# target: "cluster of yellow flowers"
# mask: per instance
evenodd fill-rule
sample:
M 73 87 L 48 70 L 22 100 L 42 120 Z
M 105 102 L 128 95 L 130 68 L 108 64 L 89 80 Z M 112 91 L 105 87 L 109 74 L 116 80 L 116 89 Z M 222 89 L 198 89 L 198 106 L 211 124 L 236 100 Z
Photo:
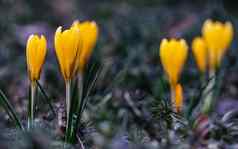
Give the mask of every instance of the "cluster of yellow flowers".
M 84 68 L 91 54 L 96 42 L 98 34 L 98 28 L 95 22 L 86 21 L 84 22 L 75 21 L 69 29 L 62 31 L 62 27 L 60 27 L 56 30 L 54 43 L 55 49 L 61 72 L 66 84 L 70 83 L 78 73 L 82 74 L 84 72 Z M 201 72 L 205 73 L 207 69 L 208 71 L 214 73 L 221 63 L 223 57 L 233 38 L 233 25 L 229 22 L 223 23 L 216 21 L 207 20 L 203 25 L 202 30 L 202 37 L 196 37 L 192 43 L 192 50 L 198 67 Z M 183 90 L 179 80 L 182 70 L 187 58 L 189 47 L 184 39 L 175 39 L 163 39 L 160 46 L 160 54 L 161 62 L 170 83 L 172 102 L 177 112 L 181 111 L 183 103 Z M 26 53 L 29 76 L 33 86 L 40 77 L 41 68 L 45 60 L 47 44 L 44 36 L 32 35 L 28 38 L 27 44 Z
M 70 28 L 63 31 L 61 26 L 57 28 L 55 35 L 55 39 L 54 41 L 55 45 L 55 49 L 61 72 L 66 82 L 73 79 L 78 72 L 83 73 L 84 68 L 91 54 L 96 42 L 98 34 L 98 28 L 95 22 L 86 21 L 84 22 L 75 21 Z M 39 80 L 40 76 L 41 69 L 45 59 L 47 46 L 46 39 L 42 34 L 40 37 L 37 35 L 31 35 L 28 39 L 27 43 L 26 52 L 27 64 L 30 80 L 33 81 Z
M 208 69 L 212 74 L 220 65 L 223 57 L 233 38 L 233 27 L 230 22 L 222 23 L 218 21 L 214 22 L 210 20 L 206 20 L 202 28 L 202 37 L 197 37 L 193 40 L 192 45 L 192 49 L 197 65 L 199 69 L 203 74 Z M 182 86 L 178 82 L 179 78 L 188 55 L 188 45 L 184 39 L 170 39 L 172 40 L 163 39 L 160 46 L 160 56 L 162 65 L 167 75 L 170 84 L 171 90 L 171 94 L 172 102 L 175 108 L 175 111 L 180 112 L 183 104 L 183 93 Z
M 55 35 L 54 42 L 56 54 L 62 75 L 65 81 L 66 87 L 70 85 L 72 80 L 79 74 L 83 74 L 86 65 L 91 55 L 93 49 L 96 43 L 97 38 L 98 34 L 98 28 L 96 23 L 92 21 L 87 21 L 83 22 L 75 21 L 70 28 L 63 31 L 61 26 L 56 29 Z M 46 39 L 42 34 L 40 37 L 37 35 L 30 35 L 27 42 L 26 53 L 27 65 L 29 77 L 31 82 L 31 97 L 31 113 L 34 113 L 34 101 L 36 81 L 39 80 L 42 66 L 45 60 L 46 55 L 47 51 L 47 43 Z M 66 96 L 67 116 L 70 108 L 70 97 L 67 98 L 67 91 Z M 33 114 L 32 117 L 33 120 Z
M 176 109 L 178 112 L 181 108 L 183 95 L 182 94 L 182 88 L 180 84 L 178 84 L 178 81 L 183 67 L 186 60 L 188 51 L 188 47 L 186 41 L 182 39 L 178 40 L 174 39 L 172 39 L 168 41 L 167 39 L 163 39 L 160 46 L 160 55 L 162 66 L 164 67 L 166 74 L 167 74 L 171 89 L 171 94 L 172 100 L 176 107 Z
M 223 23 L 216 21 L 218 22 L 213 22 L 210 20 L 206 20 L 202 28 L 202 37 L 197 37 L 193 40 L 192 45 L 193 54 L 194 54 L 197 64 L 198 67 L 201 72 L 205 72 L 208 68 L 209 71 L 215 71 L 220 65 L 221 61 L 229 46 L 233 38 L 233 27 L 231 23 L 229 22 Z

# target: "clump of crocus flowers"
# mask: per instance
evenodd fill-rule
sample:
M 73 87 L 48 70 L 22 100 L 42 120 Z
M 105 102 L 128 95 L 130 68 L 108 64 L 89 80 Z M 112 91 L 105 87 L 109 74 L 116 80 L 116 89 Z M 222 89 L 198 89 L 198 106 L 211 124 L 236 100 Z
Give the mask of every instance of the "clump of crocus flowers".
M 82 22 L 76 21 L 67 29 L 63 30 L 62 27 L 58 27 L 55 33 L 55 37 L 54 41 L 56 54 L 58 61 L 61 73 L 64 79 L 66 88 L 66 115 L 67 119 L 66 122 L 68 126 L 69 120 L 69 116 L 71 105 L 72 100 L 71 89 L 72 83 L 77 77 L 82 76 L 85 68 L 91 55 L 96 43 L 98 35 L 98 29 L 97 24 L 93 21 L 86 21 Z M 45 36 L 41 35 L 40 37 L 37 35 L 32 35 L 28 38 L 26 50 L 27 66 L 29 74 L 29 78 L 31 82 L 31 97 L 29 100 L 29 108 L 28 110 L 29 114 L 28 127 L 29 129 L 33 127 L 34 115 L 34 105 L 36 90 L 36 83 L 40 78 L 41 69 L 45 59 L 47 48 Z
M 231 23 L 229 22 L 223 23 L 218 21 L 206 20 L 203 25 L 202 30 L 202 35 L 201 37 L 197 37 L 193 40 L 192 47 L 193 53 L 200 71 L 204 72 L 208 69 L 210 73 L 214 73 L 220 66 L 222 59 L 224 56 L 233 38 L 233 27 Z
M 221 64 L 223 58 L 226 53 L 227 50 L 230 45 L 233 38 L 233 27 L 231 23 L 227 22 L 223 23 L 218 21 L 206 20 L 203 25 L 202 30 L 202 37 L 197 37 L 193 40 L 192 47 L 193 53 L 195 57 L 198 67 L 202 75 L 204 76 L 207 71 L 210 80 L 203 94 L 205 95 L 204 99 L 203 110 L 202 108 L 203 113 L 208 114 L 212 110 L 215 98 L 215 93 L 213 92 L 216 81 L 217 74 L 217 70 L 218 70 Z
M 66 125 L 66 129 L 69 128 L 70 114 L 71 109 L 72 105 L 72 96 L 71 94 L 72 82 L 76 77 L 79 81 L 80 79 L 79 86 L 79 87 L 83 88 L 82 81 L 83 73 L 86 65 L 91 55 L 93 49 L 96 43 L 97 38 L 98 34 L 98 28 L 95 22 L 91 22 L 87 21 L 83 22 L 75 21 L 70 28 L 65 30 L 62 33 L 62 27 L 58 27 L 55 34 L 55 49 L 61 72 L 63 77 L 65 81 L 66 95 L 66 118 L 67 116 Z M 67 131 L 65 132 L 70 131 L 72 130 L 66 130 Z
M 207 71 L 210 78 L 214 77 L 218 68 L 220 67 L 223 58 L 233 38 L 233 25 L 229 22 L 224 23 L 217 21 L 213 21 L 209 19 L 204 22 L 202 29 L 202 37 L 195 37 L 192 43 L 192 51 L 199 70 L 203 76 Z M 162 65 L 166 73 L 170 85 L 171 91 L 171 95 L 172 103 L 176 112 L 180 112 L 183 104 L 183 92 L 182 87 L 180 83 L 178 83 L 187 55 L 188 51 L 188 47 L 184 39 L 163 39 L 160 45 L 160 57 Z M 203 106 L 203 112 L 208 113 L 212 108 L 213 99 L 214 99 L 212 91 L 215 83 L 215 79 L 211 79 L 206 88 L 204 92 L 206 95 Z
M 72 107 L 76 107 L 75 113 L 80 115 L 77 110 L 78 104 L 73 106 L 72 101 L 71 88 L 74 81 L 78 82 L 79 93 L 83 86 L 83 81 L 85 68 L 89 60 L 96 43 L 98 36 L 98 27 L 96 23 L 92 21 L 87 21 L 83 22 L 75 21 L 70 27 L 64 30 L 61 26 L 56 29 L 54 40 L 55 50 L 61 73 L 64 79 L 66 96 L 65 100 L 66 110 L 66 133 L 71 134 L 68 136 L 72 137 L 72 131 L 77 131 L 69 127 L 69 123 L 73 123 L 73 121 L 70 117 L 70 112 L 72 111 Z M 202 75 L 209 74 L 209 77 L 213 77 L 216 73 L 221 64 L 223 58 L 233 38 L 233 25 L 229 22 L 223 23 L 216 21 L 207 20 L 203 25 L 202 30 L 202 37 L 195 37 L 192 43 L 192 51 L 198 68 Z M 180 77 L 188 55 L 189 49 L 187 42 L 183 39 L 178 39 L 173 38 L 169 39 L 162 39 L 160 46 L 160 56 L 161 62 L 170 86 L 171 96 L 171 100 L 174 111 L 179 113 L 182 112 L 183 104 L 183 88 L 180 82 Z M 46 57 L 47 47 L 46 39 L 42 34 L 41 36 L 35 35 L 30 35 L 27 42 L 26 52 L 27 66 L 31 89 L 31 98 L 29 98 L 28 123 L 28 127 L 29 129 L 33 127 L 34 119 L 34 106 L 37 88 L 36 87 L 37 82 L 40 78 L 41 69 Z M 206 113 L 211 109 L 213 100 L 213 92 L 210 92 L 214 85 L 215 81 L 213 79 L 207 86 L 204 92 L 209 91 L 208 96 L 204 98 L 203 112 Z
M 183 100 L 182 86 L 178 83 L 184 64 L 187 58 L 188 48 L 186 41 L 182 39 L 173 39 L 169 40 L 167 39 L 163 39 L 160 46 L 160 56 L 162 65 L 167 75 L 170 85 L 171 90 L 171 94 L 172 102 L 174 107 L 177 112 L 181 111 Z

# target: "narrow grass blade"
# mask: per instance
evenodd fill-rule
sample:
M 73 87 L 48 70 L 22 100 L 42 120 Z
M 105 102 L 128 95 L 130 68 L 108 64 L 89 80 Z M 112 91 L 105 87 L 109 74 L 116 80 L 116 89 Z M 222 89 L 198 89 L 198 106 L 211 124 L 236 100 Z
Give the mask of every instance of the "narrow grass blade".
M 3 92 L 4 91 L 0 90 L 0 103 L 3 107 L 11 119 L 16 125 L 16 126 L 22 130 L 24 130 L 24 128 L 19 118 L 14 110 L 13 106 L 12 106 L 6 96 Z
M 69 116 L 69 122 L 67 127 L 66 136 L 65 135 L 66 139 L 65 139 L 68 143 L 72 143 L 72 144 L 76 143 L 76 137 L 75 137 L 77 132 L 75 131 L 78 124 L 77 122 L 76 124 L 77 114 L 78 113 L 77 108 L 78 108 L 80 101 L 78 100 L 82 98 L 79 97 L 81 93 L 78 93 L 78 83 L 75 83 L 74 87 L 72 91 L 72 97 L 71 97 L 72 99 Z M 77 79 L 76 81 L 78 81 Z
M 42 86 L 39 82 L 40 81 L 36 81 L 38 87 L 43 96 L 44 101 L 47 103 L 54 116 L 56 116 L 56 113 L 53 106 L 51 101 L 53 101 L 51 99 L 44 90 Z
M 165 96 L 166 90 L 168 90 L 167 84 L 169 83 L 166 84 L 165 80 L 161 77 L 159 77 L 159 81 L 161 88 L 160 89 L 159 98 L 163 100 L 165 101 L 163 102 L 167 102 L 168 100 L 164 98 Z
M 81 116 L 85 108 L 88 101 L 88 97 L 96 83 L 97 78 L 98 80 L 99 73 L 101 69 L 101 65 L 98 63 L 96 62 L 91 65 L 89 65 L 88 69 L 87 69 L 82 77 L 81 75 L 79 79 L 78 77 L 78 90 L 79 88 L 78 94 L 76 99 L 74 98 L 73 100 L 77 105 L 72 109 L 70 117 L 71 117 L 70 124 L 71 126 L 70 127 L 71 133 L 67 135 L 70 135 L 69 141 L 74 142 L 77 140 L 77 131 L 80 124 L 80 122 Z M 76 101 L 78 102 L 75 102 Z
M 84 98 L 84 102 L 81 109 L 80 110 L 79 116 L 80 115 L 81 116 L 83 111 L 84 111 L 85 108 L 89 98 L 88 98 L 92 90 L 95 86 L 98 79 L 100 75 L 100 71 L 101 73 L 100 68 L 97 69 L 99 69 L 96 73 L 94 78 L 90 84 L 90 85 L 87 90 L 86 94 Z
M 88 68 L 83 76 L 83 77 L 79 85 L 80 85 L 79 101 L 80 101 L 79 105 L 76 110 L 77 112 L 78 118 L 76 119 L 80 118 L 85 106 L 87 102 L 87 99 L 94 86 L 97 79 L 99 75 L 98 73 L 100 72 L 101 68 L 102 68 L 100 63 L 98 62 L 94 62 L 90 67 L 90 64 Z

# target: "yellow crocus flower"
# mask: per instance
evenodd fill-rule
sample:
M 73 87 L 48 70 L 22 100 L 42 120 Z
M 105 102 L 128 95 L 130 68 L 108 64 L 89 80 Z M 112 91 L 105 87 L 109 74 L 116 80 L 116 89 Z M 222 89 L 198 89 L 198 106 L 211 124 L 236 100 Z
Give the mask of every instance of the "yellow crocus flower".
M 82 44 L 81 47 L 82 50 L 77 60 L 78 65 L 79 67 L 76 71 L 79 69 L 80 72 L 83 72 L 84 68 L 88 61 L 91 55 L 92 51 L 95 46 L 97 40 L 98 34 L 98 28 L 97 24 L 93 21 L 88 21 L 82 22 L 76 21 L 72 24 L 72 28 L 78 28 L 80 31 Z
M 173 101 L 175 106 L 176 112 L 181 112 L 183 104 L 183 89 L 181 85 L 179 84 L 177 84 L 174 89 L 175 89 L 174 94 L 175 98 L 174 96 L 174 101 Z
M 175 86 L 177 83 L 179 78 L 187 56 L 188 48 L 186 41 L 182 39 L 178 40 L 174 39 L 169 40 L 165 39 L 163 39 L 160 45 L 160 57 L 162 65 L 167 75 L 171 86 Z
M 45 38 L 42 34 L 40 37 L 37 35 L 30 35 L 28 39 L 26 49 L 26 53 L 27 65 L 30 81 L 31 79 L 31 98 L 29 98 L 29 108 L 30 106 L 28 113 L 29 111 L 28 120 L 28 129 L 32 128 L 33 127 L 34 117 L 34 104 L 36 93 L 36 81 L 39 80 L 42 66 L 44 62 L 46 54 L 47 43 Z
M 45 38 L 42 34 L 40 37 L 37 35 L 30 35 L 27 42 L 26 51 L 26 55 L 28 71 L 30 80 L 33 82 L 34 82 L 37 80 L 39 80 L 40 76 L 41 69 L 45 59 L 46 53 L 47 43 Z
M 60 67 L 61 72 L 66 82 L 72 80 L 75 75 L 74 70 L 78 67 L 76 61 L 78 54 L 79 56 L 81 51 L 80 46 L 80 39 L 81 37 L 79 29 L 75 28 L 73 28 L 67 29 L 62 32 L 62 27 L 58 27 L 55 34 L 55 41 L 54 39 L 55 45 L 55 49 L 57 57 Z
M 197 37 L 193 40 L 192 45 L 192 51 L 196 61 L 198 67 L 201 72 L 204 73 L 206 71 L 208 60 L 208 53 L 206 43 L 203 38 L 199 37 Z
M 203 23 L 202 31 L 203 37 L 205 40 L 207 44 L 208 50 L 209 68 L 210 70 L 214 70 L 218 67 L 219 67 L 221 60 L 223 57 L 233 38 L 233 27 L 231 23 L 229 22 L 223 23 L 216 21 L 214 22 L 210 20 L 206 20 L 204 24 Z

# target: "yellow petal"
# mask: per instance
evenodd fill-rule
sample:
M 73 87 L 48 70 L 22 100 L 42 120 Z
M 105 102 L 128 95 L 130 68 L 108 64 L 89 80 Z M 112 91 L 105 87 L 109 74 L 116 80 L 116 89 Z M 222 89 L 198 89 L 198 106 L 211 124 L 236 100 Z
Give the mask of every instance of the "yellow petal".
M 72 46 L 73 36 L 70 35 L 72 34 L 70 30 L 65 30 L 62 34 L 63 43 L 62 44 L 63 46 L 62 47 L 64 58 L 64 60 L 63 60 L 65 64 L 64 70 L 65 70 L 66 79 L 70 79 L 71 75 L 70 69 L 73 61 L 74 61 L 72 56 L 74 53 L 73 44 Z
M 55 35 L 55 41 L 54 39 L 55 44 L 55 48 L 56 54 L 58 60 L 58 64 L 59 62 L 61 72 L 65 80 L 66 80 L 65 67 L 63 48 L 63 41 L 61 35 L 62 37 L 62 28 L 61 26 L 57 28 Z
M 181 39 L 180 40 L 172 39 L 169 42 L 167 39 L 163 39 L 160 46 L 160 57 L 162 65 L 167 75 L 171 85 L 173 86 L 177 84 L 179 78 L 183 67 L 187 57 L 187 54 L 188 48 L 185 40 Z
M 27 63 L 28 71 L 29 71 L 31 67 L 32 69 L 31 57 L 32 53 L 31 55 L 32 51 L 33 50 L 30 50 L 35 48 L 33 42 L 35 40 L 34 37 L 35 39 L 34 35 L 30 35 L 28 39 L 26 49 L 26 53 Z
M 63 76 L 66 81 L 71 79 L 75 76 L 74 71 L 75 67 L 77 67 L 76 61 L 77 57 L 77 54 L 79 51 L 78 47 L 80 35 L 79 29 L 75 28 L 71 28 L 66 30 L 62 32 L 62 28 L 60 27 L 59 27 L 56 32 L 55 35 L 55 46 L 57 58 L 59 62 L 61 71 Z
M 30 80 L 33 81 L 38 80 L 40 77 L 41 68 L 44 62 L 46 53 L 46 40 L 44 36 L 42 34 L 40 39 L 38 36 L 39 35 L 32 35 L 28 38 L 26 50 L 27 64 Z
M 229 22 L 224 23 L 218 22 L 219 21 L 214 22 L 210 20 L 206 20 L 204 24 L 202 30 L 203 37 L 205 40 L 207 44 L 209 55 L 209 64 L 209 68 L 212 70 L 216 69 L 217 66 L 218 68 L 220 64 L 223 57 L 233 38 L 233 28 L 231 23 Z
M 229 22 L 225 22 L 227 23 L 223 24 L 222 43 L 221 49 L 219 53 L 218 51 L 217 61 L 217 65 L 220 66 L 221 61 L 226 52 L 230 45 L 233 38 L 233 28 L 231 23 Z
M 175 88 L 175 98 L 174 105 L 175 103 L 176 112 L 181 112 L 183 104 L 183 90 L 181 85 L 179 84 L 177 84 Z
M 41 70 L 41 68 L 45 60 L 47 49 L 47 43 L 46 39 L 42 34 L 39 40 L 39 43 L 40 47 L 38 49 L 37 54 L 37 58 L 36 58 L 37 60 L 36 65 L 39 66 L 37 72 L 38 76 L 40 74 Z
M 96 23 L 92 21 L 93 22 L 88 21 L 82 22 L 76 21 L 72 24 L 72 28 L 78 28 L 80 32 L 80 42 L 82 42 L 83 43 L 79 44 L 81 51 L 79 58 L 77 60 L 77 64 L 78 62 L 80 72 L 82 72 L 90 57 L 93 49 L 96 43 L 96 42 L 98 35 L 98 28 Z
M 95 22 L 86 22 L 81 26 L 81 30 L 83 33 L 82 37 L 83 39 L 83 45 L 82 52 L 80 58 L 80 69 L 82 72 L 91 55 L 93 49 L 96 43 L 98 35 L 98 28 Z
M 208 56 L 206 44 L 203 38 L 199 37 L 198 37 L 194 39 L 192 43 L 192 48 L 193 54 L 195 58 L 197 65 L 200 71 L 203 73 L 206 71 L 207 65 Z
M 72 27 L 80 28 L 81 23 L 77 20 L 73 22 Z

